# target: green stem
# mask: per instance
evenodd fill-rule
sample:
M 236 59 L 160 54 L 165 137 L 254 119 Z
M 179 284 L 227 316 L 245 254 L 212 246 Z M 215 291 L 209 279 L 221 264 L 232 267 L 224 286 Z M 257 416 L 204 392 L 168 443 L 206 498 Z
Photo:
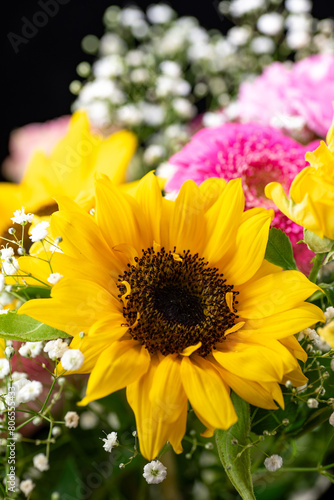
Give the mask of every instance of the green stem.
M 317 253 L 313 260 L 313 265 L 311 271 L 309 275 L 309 280 L 314 283 L 316 283 L 317 276 L 320 269 L 322 265 L 324 258 L 326 255 L 326 253 Z

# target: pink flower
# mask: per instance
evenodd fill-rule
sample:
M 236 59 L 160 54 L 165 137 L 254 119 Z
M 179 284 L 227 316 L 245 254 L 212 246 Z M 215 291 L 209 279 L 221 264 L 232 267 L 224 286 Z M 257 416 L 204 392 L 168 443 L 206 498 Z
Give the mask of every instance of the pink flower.
M 169 162 L 172 166 L 172 173 L 165 187 L 167 193 L 179 190 L 183 182 L 190 178 L 199 185 L 205 180 L 211 177 L 222 177 L 227 181 L 238 177 L 242 179 L 247 209 L 259 206 L 275 209 L 274 226 L 279 227 L 287 233 L 294 247 L 294 252 L 300 268 L 306 272 L 309 268 L 309 262 L 313 255 L 304 244 L 296 244 L 299 240 L 303 239 L 303 230 L 280 212 L 271 201 L 265 197 L 264 188 L 268 183 L 274 180 L 283 184 L 284 188 L 288 192 L 293 179 L 307 164 L 304 157 L 306 152 L 313 149 L 314 145 L 304 146 L 283 134 L 275 128 L 251 123 L 246 124 L 228 123 L 215 128 L 203 129 L 193 136 L 189 144 L 171 158 Z
M 268 125 L 279 127 L 289 135 L 303 139 L 307 142 L 312 137 L 318 136 L 324 138 L 331 125 L 332 117 L 332 102 L 334 98 L 334 54 L 322 54 L 320 55 L 313 55 L 291 65 L 276 62 L 267 67 L 260 76 L 251 82 L 241 83 L 237 104 L 239 119 L 244 122 L 253 121 Z
M 46 153 L 50 153 L 58 141 L 66 134 L 70 116 L 63 116 L 44 123 L 34 123 L 26 125 L 11 132 L 9 142 L 9 148 L 10 154 L 3 163 L 2 167 L 2 171 L 7 178 L 19 183 L 22 178 L 25 170 L 33 154 L 37 150 L 41 150 Z

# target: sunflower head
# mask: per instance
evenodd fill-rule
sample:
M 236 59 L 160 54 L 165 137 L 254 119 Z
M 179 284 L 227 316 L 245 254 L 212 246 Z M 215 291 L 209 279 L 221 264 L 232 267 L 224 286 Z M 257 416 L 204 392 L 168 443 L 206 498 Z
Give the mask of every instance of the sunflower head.
M 93 216 L 66 198 L 60 202 L 60 210 L 51 217 L 52 234 L 62 237 L 61 248 L 64 253 L 56 253 L 52 260 L 53 271 L 64 276 L 53 288 L 50 299 L 31 300 L 18 310 L 73 335 L 71 347 L 83 351 L 86 360 L 78 373 L 90 373 L 86 396 L 80 404 L 86 404 L 125 387 L 129 403 L 135 414 L 142 455 L 149 459 L 154 458 L 168 439 L 177 453 L 182 451 L 181 441 L 185 432 L 188 402 L 206 428 L 203 435 L 211 436 L 215 428 L 226 429 L 238 420 L 229 395 L 231 389 L 253 405 L 272 409 L 285 405 L 279 385 L 289 379 L 297 386 L 306 382 L 296 358 L 305 360 L 306 354 L 292 335 L 324 318 L 320 309 L 305 301 L 318 287 L 297 271 L 285 271 L 267 262 L 264 258 L 273 211 L 257 207 L 245 212 L 242 185 L 238 178 L 227 183 L 221 179 L 212 178 L 197 186 L 192 180 L 184 183 L 175 202 L 162 198 L 157 178 L 151 173 L 142 179 L 133 195 L 124 194 L 105 175 L 96 180 L 96 207 Z M 21 270 L 31 269 L 30 257 L 21 261 Z

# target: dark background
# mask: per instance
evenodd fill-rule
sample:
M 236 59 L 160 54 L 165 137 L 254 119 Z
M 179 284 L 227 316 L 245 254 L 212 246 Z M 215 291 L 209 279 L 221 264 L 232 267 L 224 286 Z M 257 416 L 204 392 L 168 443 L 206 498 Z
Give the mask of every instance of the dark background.
M 37 0 L 13 0 L 2 3 L 0 10 L 2 27 L 1 32 L 1 72 L 2 88 L 1 105 L 0 164 L 8 153 L 8 139 L 10 131 L 15 128 L 33 122 L 41 122 L 69 113 L 71 104 L 74 99 L 68 88 L 71 81 L 77 77 L 75 69 L 78 63 L 84 60 L 92 61 L 93 57 L 83 53 L 81 46 L 81 39 L 88 34 L 93 34 L 99 37 L 104 33 L 102 18 L 105 9 L 112 4 L 123 6 L 133 3 L 128 1 L 92 0 L 59 0 L 59 12 L 53 17 L 49 17 L 48 23 L 37 32 L 26 44 L 22 43 L 17 46 L 19 52 L 15 52 L 8 38 L 9 32 L 22 36 L 23 17 L 31 20 L 36 12 L 41 10 Z M 217 14 L 218 0 L 171 0 L 167 2 L 181 15 L 194 15 L 206 29 L 215 28 L 225 31 L 229 24 Z M 334 17 L 334 5 L 332 0 L 313 0 L 313 15 L 318 18 Z M 158 0 L 141 1 L 136 2 L 140 7 L 145 8 Z M 322 498 L 334 498 L 333 486 Z
M 74 99 L 69 90 L 69 83 L 77 77 L 75 69 L 78 63 L 84 60 L 93 60 L 93 56 L 89 56 L 81 50 L 81 39 L 88 34 L 94 34 L 100 37 L 104 31 L 102 17 L 105 10 L 111 3 L 123 6 L 133 3 L 128 0 L 119 1 L 103 0 L 59 0 L 59 10 L 57 14 L 49 18 L 45 26 L 39 28 L 37 33 L 26 43 L 17 43 L 17 54 L 8 38 L 9 32 L 21 37 L 24 24 L 23 16 L 31 21 L 35 13 L 42 10 L 38 2 L 47 0 L 12 0 L 2 3 L 1 21 L 3 25 L 1 30 L 2 88 L 1 132 L 0 149 L 0 164 L 8 152 L 8 137 L 11 129 L 33 122 L 42 122 L 69 113 L 71 104 Z M 217 8 L 218 0 L 170 0 L 168 3 L 181 15 L 192 15 L 198 18 L 205 28 L 216 28 L 225 31 L 230 24 L 218 15 Z M 321 0 L 314 0 L 313 14 L 319 18 L 334 15 L 334 7 L 331 1 Z M 143 8 L 159 0 L 138 0 L 136 4 Z

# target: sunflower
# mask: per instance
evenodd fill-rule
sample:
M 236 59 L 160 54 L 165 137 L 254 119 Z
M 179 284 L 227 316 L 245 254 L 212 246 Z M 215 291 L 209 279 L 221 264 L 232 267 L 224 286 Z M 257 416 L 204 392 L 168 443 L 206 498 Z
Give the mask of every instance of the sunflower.
M 227 183 L 221 179 L 209 179 L 198 187 L 192 180 L 184 183 L 176 200 L 172 201 L 162 197 L 157 178 L 151 172 L 141 180 L 134 196 L 123 193 L 104 175 L 96 180 L 96 212 L 92 216 L 70 200 L 59 200 L 60 210 L 51 217 L 52 233 L 63 237 L 61 247 L 64 253 L 56 253 L 52 262 L 54 270 L 64 277 L 53 287 L 50 299 L 37 299 L 26 302 L 18 311 L 69 333 L 73 336 L 71 348 L 79 349 L 85 354 L 85 361 L 78 373 L 90 373 L 86 395 L 79 405 L 83 405 L 126 387 L 127 399 L 135 414 L 141 452 L 149 460 L 155 457 L 168 439 L 177 454 L 182 451 L 181 442 L 185 432 L 189 401 L 194 412 L 206 428 L 202 435 L 212 436 L 214 429 L 227 429 L 238 420 L 229 395 L 231 389 L 251 404 L 268 409 L 277 409 L 275 401 L 283 408 L 284 402 L 279 384 L 289 380 L 299 387 L 307 381 L 300 369 L 297 358 L 305 359 L 306 354 L 292 334 L 325 319 L 322 311 L 314 305 L 305 301 L 318 287 L 297 271 L 284 271 L 264 260 L 269 228 L 274 212 L 258 207 L 244 212 L 244 196 L 240 178 Z M 29 256 L 21 260 L 21 269 L 29 265 Z
M 134 135 L 126 130 L 118 132 L 105 139 L 91 132 L 89 122 L 86 113 L 79 111 L 72 116 L 67 134 L 55 147 L 49 156 L 40 150 L 36 152 L 28 165 L 24 178 L 20 184 L 6 183 L 0 183 L 0 235 L 6 236 L 6 231 L 15 210 L 25 207 L 27 212 L 32 212 L 40 216 L 48 216 L 58 208 L 53 198 L 62 195 L 75 199 L 83 205 L 90 204 L 94 191 L 94 176 L 97 171 L 108 174 L 117 185 L 125 182 L 125 175 L 126 169 L 136 147 L 136 139 Z

